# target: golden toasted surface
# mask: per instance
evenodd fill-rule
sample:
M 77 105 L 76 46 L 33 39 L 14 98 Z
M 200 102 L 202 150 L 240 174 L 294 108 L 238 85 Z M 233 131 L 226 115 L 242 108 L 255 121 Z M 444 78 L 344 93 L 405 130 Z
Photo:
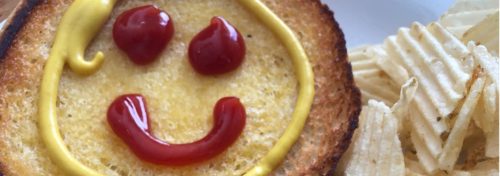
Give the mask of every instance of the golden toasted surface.
M 90 56 L 100 49 L 106 54 L 106 60 L 100 71 L 88 77 L 77 76 L 68 69 L 64 71 L 59 92 L 59 122 L 64 140 L 75 157 L 87 165 L 108 175 L 239 175 L 251 167 L 267 152 L 284 130 L 291 116 L 297 90 L 297 83 L 289 57 L 282 45 L 251 13 L 232 0 L 206 1 L 198 0 L 176 1 L 157 1 L 153 2 L 172 16 L 176 30 L 174 37 L 159 59 L 151 65 L 144 67 L 135 66 L 116 47 L 111 38 L 111 25 L 118 14 L 130 8 L 151 3 L 146 1 L 131 1 L 120 1 L 115 9 L 110 20 L 87 52 Z M 349 143 L 352 132 L 356 126 L 360 107 L 360 95 L 353 82 L 350 64 L 346 60 L 345 40 L 330 11 L 317 1 L 295 0 L 279 1 L 265 1 L 298 35 L 314 67 L 316 87 L 316 95 L 311 113 L 303 133 L 283 164 L 274 173 L 292 175 L 308 175 L 325 174 L 331 170 Z M 59 19 L 71 1 L 48 1 L 36 7 L 0 65 L 0 162 L 6 175 L 57 175 L 61 174 L 49 158 L 38 134 L 37 121 L 37 95 L 44 62 L 47 58 Z M 179 168 L 151 165 L 136 158 L 112 132 L 105 119 L 105 113 L 112 100 L 117 96 L 125 93 L 141 93 L 147 98 L 154 134 L 164 140 L 175 143 L 188 142 L 201 138 L 211 127 L 212 120 L 211 113 L 214 103 L 219 97 L 232 95 L 240 97 L 248 111 L 247 125 L 240 139 L 223 154 L 207 162 Z M 196 74 L 187 61 L 186 50 L 191 38 L 209 23 L 211 16 L 224 16 L 245 36 L 247 55 L 242 66 L 234 72 L 220 76 L 209 77 Z

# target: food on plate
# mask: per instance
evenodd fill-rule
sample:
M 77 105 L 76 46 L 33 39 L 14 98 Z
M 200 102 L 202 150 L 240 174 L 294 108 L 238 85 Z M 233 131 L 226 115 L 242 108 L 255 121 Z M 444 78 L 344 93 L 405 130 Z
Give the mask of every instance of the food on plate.
M 412 133 L 411 137 L 415 144 L 423 144 L 415 147 L 417 151 L 417 156 L 423 165 L 427 172 L 434 172 L 437 168 L 435 159 L 439 156 L 442 151 L 442 140 L 440 136 L 449 131 L 448 122 L 451 118 L 450 114 L 454 111 L 460 101 L 466 93 L 466 85 L 472 74 L 472 66 L 468 66 L 472 59 L 468 55 L 467 47 L 438 24 L 434 22 L 427 27 L 422 26 L 418 23 L 414 23 L 410 29 L 406 28 L 401 28 L 396 36 L 389 36 L 384 45 L 387 47 L 388 57 L 394 62 L 404 67 L 410 75 L 416 77 L 420 85 L 414 97 L 412 113 L 409 118 L 412 126 Z M 394 80 L 397 82 L 401 82 L 405 80 Z
M 371 46 L 364 48 L 362 47 L 358 49 L 354 50 L 349 53 L 349 58 L 351 62 L 354 76 L 357 85 L 361 91 L 363 104 L 367 103 L 369 99 L 375 99 L 383 102 L 388 105 L 392 105 L 397 101 L 398 97 L 399 86 L 394 82 L 390 78 L 377 64 L 378 58 L 382 57 L 378 55 L 386 54 L 379 52 L 384 52 L 381 48 L 381 46 Z
M 397 110 L 407 109 L 415 90 L 418 86 L 416 79 L 412 78 L 406 82 L 401 91 L 401 97 L 394 106 L 390 108 L 382 102 L 378 102 L 374 100 L 369 100 L 368 105 L 364 106 L 359 118 L 359 127 L 354 134 L 351 144 L 339 163 L 336 174 L 337 175 L 405 175 L 405 166 L 403 153 L 398 134 L 400 124 L 403 119 L 399 119 L 394 115 Z
M 468 94 L 459 110 L 457 115 L 453 126 L 450 131 L 443 148 L 443 152 L 439 156 L 438 163 L 439 161 L 439 167 L 446 170 L 453 170 L 453 168 L 458 159 L 461 149 L 467 132 L 466 128 L 467 129 L 472 118 L 472 115 L 481 95 L 484 85 L 485 81 L 483 77 L 480 76 L 473 82 Z
M 413 23 L 409 28 L 403 27 L 398 30 L 397 35 L 389 36 L 384 43 L 370 46 L 363 46 L 362 50 L 352 50 L 349 54 L 352 61 L 355 80 L 362 82 L 375 82 L 382 74 L 386 85 L 365 86 L 359 83 L 362 94 L 371 95 L 363 98 L 363 105 L 370 106 L 369 102 L 377 101 L 388 102 L 393 114 L 399 121 L 398 128 L 398 135 L 404 157 L 405 175 L 498 175 L 498 94 L 499 90 L 498 35 L 498 1 L 482 0 L 474 0 L 468 1 L 458 0 L 438 22 L 433 22 L 425 26 L 417 22 Z M 388 92 L 394 95 L 394 85 L 402 89 L 401 98 L 405 94 L 408 104 L 399 108 L 401 100 L 393 104 L 394 98 L 388 101 Z M 408 77 L 415 77 L 418 86 L 413 94 L 408 89 Z M 336 174 L 341 175 L 355 175 L 347 167 L 340 167 Z M 341 161 L 355 163 L 359 160 L 351 158 L 350 148 Z M 361 61 L 369 61 L 369 67 L 356 67 L 355 63 Z M 384 160 L 366 167 L 369 168 L 383 167 Z M 375 114 L 365 116 L 364 109 L 360 118 L 377 118 Z M 356 135 L 362 132 L 356 131 L 353 141 L 361 141 Z M 367 145 L 377 145 L 379 141 L 369 141 Z M 369 74 L 364 70 L 376 70 L 375 74 Z
M 480 22 L 487 17 L 494 14 L 498 10 L 499 6 L 499 2 L 496 0 L 456 0 L 454 4 L 450 8 L 438 21 L 452 33 L 458 37 L 461 38 L 466 31 Z
M 50 0 L 41 2 L 32 10 L 0 62 L 0 172 L 4 175 L 186 175 L 264 175 L 268 174 L 289 175 L 321 175 L 332 173 L 337 162 L 348 146 L 361 108 L 360 92 L 355 85 L 347 56 L 343 34 L 330 11 L 318 1 L 276 1 L 238 0 L 197 1 L 193 0 L 144 2 L 136 0 L 106 1 L 89 1 L 85 0 L 67 1 Z M 224 48 L 219 54 L 241 62 L 213 74 L 193 68 L 201 61 L 190 53 L 192 45 L 194 55 L 202 53 L 200 44 L 195 41 L 212 42 Z M 135 18 L 122 18 L 131 25 L 136 25 L 137 30 L 121 26 L 115 35 L 116 22 L 121 14 L 138 7 L 144 8 L 135 10 L 148 16 L 147 20 L 158 20 L 152 24 L 141 21 L 140 15 Z M 244 48 L 236 40 L 236 45 L 218 42 L 233 42 L 234 37 L 244 39 Z M 172 37 L 162 35 L 169 34 L 167 15 L 173 24 Z M 210 35 L 226 37 L 205 40 L 204 31 Z M 236 53 L 226 54 L 232 46 L 240 46 Z M 132 43 L 125 41 L 135 36 L 146 36 L 151 38 L 132 39 Z M 227 124 L 234 124 L 237 130 L 225 128 Z M 200 64 L 212 69 L 221 65 Z M 172 155 L 163 157 L 165 153 L 154 153 L 168 150 Z M 207 59 L 217 64 L 221 57 Z M 114 36 L 128 43 L 122 46 Z M 180 156 L 174 161 L 164 158 L 172 156 Z M 143 47 L 152 41 L 156 45 Z M 232 138 L 224 142 L 229 132 Z M 240 54 L 244 54 L 244 59 L 236 58 Z
M 476 58 L 476 62 L 483 71 L 485 76 L 485 84 L 481 98 L 477 109 L 474 113 L 474 121 L 476 126 L 480 128 L 486 137 L 485 152 L 485 156 L 490 157 L 498 157 L 499 147 L 499 135 L 498 137 L 499 129 L 498 121 L 499 113 L 499 73 L 499 62 L 498 57 L 493 57 L 488 51 L 485 47 L 481 46 L 475 47 L 471 42 L 468 47 L 472 47 L 473 56 Z
M 398 129 L 397 120 L 393 115 L 389 107 L 387 107 L 384 103 L 371 100 L 369 101 L 367 106 L 363 107 L 360 117 L 360 124 L 358 129 L 354 135 L 350 148 L 344 155 L 343 160 L 345 160 L 345 175 L 404 175 L 405 168 L 404 165 L 404 159 L 399 139 L 397 133 Z
M 478 45 L 482 45 L 489 49 L 488 51 L 498 56 L 499 50 L 499 13 L 498 9 L 496 13 L 490 15 L 482 21 L 476 25 L 467 30 L 463 35 L 461 40 L 465 43 L 470 41 L 474 41 Z

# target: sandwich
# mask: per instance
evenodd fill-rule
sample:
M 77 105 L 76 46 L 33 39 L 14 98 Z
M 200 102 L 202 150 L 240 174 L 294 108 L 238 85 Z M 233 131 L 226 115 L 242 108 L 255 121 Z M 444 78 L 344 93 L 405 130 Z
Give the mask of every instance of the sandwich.
M 353 132 L 356 128 L 361 107 L 360 93 L 355 84 L 347 55 L 343 33 L 330 10 L 318 0 L 308 1 L 298 0 L 276 1 L 262 0 L 162 1 L 122 0 L 48 0 L 39 2 L 25 1 L 34 7 L 17 13 L 29 13 L 12 39 L 3 37 L 0 46 L 7 46 L 0 62 L 0 172 L 5 175 L 330 175 L 334 173 L 338 161 L 349 145 Z M 125 25 L 135 21 L 134 14 L 142 11 L 148 16 L 136 22 L 141 24 L 160 21 L 154 29 L 134 30 Z M 217 35 L 221 30 L 222 42 L 207 50 L 196 41 L 211 40 L 203 34 Z M 218 138 L 217 142 L 184 154 L 185 148 Z M 167 155 L 163 153 L 173 146 L 182 148 Z M 148 149 L 151 144 L 160 146 L 157 154 Z M 230 63 L 218 62 L 228 52 Z M 216 61 L 206 64 L 206 57 L 216 57 Z M 229 119 L 229 126 L 220 125 L 223 118 Z M 221 133 L 221 138 L 210 135 Z

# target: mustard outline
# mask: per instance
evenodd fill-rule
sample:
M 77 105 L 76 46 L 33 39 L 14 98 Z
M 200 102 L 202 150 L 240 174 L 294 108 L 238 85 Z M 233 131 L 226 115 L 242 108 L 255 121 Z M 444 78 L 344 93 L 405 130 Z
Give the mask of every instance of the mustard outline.
M 98 70 L 103 62 L 104 56 L 102 52 L 98 52 L 92 60 L 87 61 L 83 58 L 85 49 L 107 20 L 117 0 L 76 0 L 71 5 L 63 17 L 57 29 L 57 33 L 48 59 L 45 66 L 40 89 L 39 110 L 39 120 L 38 124 L 40 134 L 51 159 L 57 165 L 66 173 L 70 175 L 92 176 L 100 174 L 84 165 L 71 155 L 64 142 L 61 136 L 57 120 L 57 97 L 59 82 L 66 61 L 71 69 L 78 74 L 87 75 L 91 74 Z
M 288 152 L 298 139 L 306 122 L 314 97 L 314 77 L 311 64 L 300 42 L 291 29 L 275 14 L 264 4 L 258 0 L 239 0 L 240 3 L 245 6 L 251 11 L 273 32 L 286 47 L 294 65 L 299 84 L 299 91 L 294 111 L 292 115 L 292 119 L 285 131 L 276 143 L 266 155 L 251 169 L 244 176 L 267 175 L 283 161 Z

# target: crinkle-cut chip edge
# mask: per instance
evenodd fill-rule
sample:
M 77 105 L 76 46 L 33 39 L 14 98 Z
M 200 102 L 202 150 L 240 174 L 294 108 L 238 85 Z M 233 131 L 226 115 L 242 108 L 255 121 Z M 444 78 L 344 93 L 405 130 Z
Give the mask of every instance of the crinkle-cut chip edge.
M 464 102 L 460 109 L 456 118 L 455 124 L 453 126 L 444 146 L 443 151 L 439 157 L 438 161 L 440 168 L 449 171 L 453 170 L 453 167 L 459 156 L 468 127 L 469 124 L 472 118 L 472 115 L 481 95 L 485 82 L 485 78 L 480 76 L 474 82 L 469 93 L 466 97 Z
M 460 58 L 443 58 L 437 57 L 436 53 L 439 55 L 447 55 L 449 49 L 444 49 L 450 47 L 444 45 L 459 45 L 451 48 L 462 49 L 468 49 L 457 39 L 449 41 L 443 45 L 436 41 L 440 41 L 428 32 L 425 38 L 429 38 L 427 42 L 419 40 L 417 36 L 427 29 L 416 22 L 411 29 L 405 28 L 400 29 L 397 36 L 387 38 L 386 43 L 390 57 L 397 59 L 396 63 L 403 65 L 409 72 L 411 76 L 416 76 L 422 85 L 422 89 L 428 97 L 430 101 L 438 110 L 441 116 L 445 117 L 452 112 L 457 103 L 463 96 L 465 85 L 470 77 L 467 70 L 461 67 Z M 426 46 L 430 40 L 432 46 Z M 424 48 L 440 48 L 430 50 Z M 437 25 L 429 25 L 430 28 Z M 461 52 L 457 54 L 452 55 L 462 55 Z M 443 79 L 448 81 L 442 83 Z M 433 72 L 432 75 L 429 71 Z
M 386 74 L 384 72 L 379 66 L 376 62 L 377 58 L 382 58 L 380 51 L 383 51 L 382 45 L 374 45 L 372 46 L 365 46 L 359 49 L 355 49 L 349 53 L 349 59 L 353 68 L 353 73 L 356 82 L 361 91 L 363 104 L 367 104 L 369 99 L 373 99 L 381 101 L 391 106 L 398 98 L 398 94 L 399 86 Z
M 472 52 L 474 59 L 477 63 L 485 72 L 488 77 L 494 82 L 496 86 L 498 91 L 500 79 L 499 64 L 499 58 L 493 56 L 488 52 L 487 48 L 481 45 L 476 46 L 473 42 L 469 42 L 467 46 Z
M 498 57 L 499 51 L 499 12 L 497 8 L 496 13 L 490 15 L 480 22 L 474 26 L 470 27 L 461 37 L 461 39 L 464 44 L 468 44 L 471 41 L 478 45 L 483 45 L 487 48 L 489 52 Z
M 456 0 L 450 7 L 447 13 L 459 13 L 465 11 L 472 11 L 486 9 L 492 9 L 497 8 L 499 7 L 499 3 L 498 0 Z
M 376 112 L 375 108 L 368 106 L 364 106 L 362 111 L 359 117 L 360 121 L 360 128 L 354 132 L 357 138 L 353 138 L 350 148 L 352 147 L 352 153 L 351 160 L 346 162 L 345 175 L 359 175 L 359 173 L 364 173 L 366 168 L 370 166 L 363 162 L 367 160 L 367 154 L 369 147 L 369 141 L 371 138 L 372 133 L 366 131 L 370 131 L 370 126 L 378 125 L 373 123 L 373 120 L 377 117 L 368 118 L 364 118 L 371 114 L 375 114 Z M 372 124 L 370 125 L 363 125 L 365 124 Z
M 343 160 L 351 158 L 346 163 L 340 164 L 345 166 L 345 175 L 369 175 L 375 173 L 383 174 L 388 173 L 391 175 L 404 175 L 404 164 L 403 155 L 399 139 L 397 135 L 397 119 L 392 114 L 391 110 L 384 103 L 373 100 L 369 100 L 368 106 L 364 107 L 360 117 L 360 128 L 356 133 L 348 153 L 343 156 Z M 378 162 L 381 160 L 386 159 L 391 157 L 390 161 L 382 162 Z M 342 174 L 340 170 L 337 174 Z M 343 170 L 342 165 L 339 169 Z M 399 169 L 394 167 L 401 167 Z M 389 149 L 386 148 L 390 145 Z
M 435 173 L 438 169 L 438 163 L 436 159 L 429 152 L 425 145 L 420 137 L 415 135 L 412 132 L 411 139 L 411 140 L 415 148 L 417 153 L 416 153 L 418 160 L 425 172 L 431 174 Z
M 444 22 L 444 26 L 451 32 L 458 37 L 462 37 L 465 31 L 469 29 L 474 26 L 490 14 L 494 13 L 494 9 L 495 10 L 499 8 L 499 4 L 498 0 L 456 0 L 447 11 L 447 12 L 440 17 L 439 22 Z

